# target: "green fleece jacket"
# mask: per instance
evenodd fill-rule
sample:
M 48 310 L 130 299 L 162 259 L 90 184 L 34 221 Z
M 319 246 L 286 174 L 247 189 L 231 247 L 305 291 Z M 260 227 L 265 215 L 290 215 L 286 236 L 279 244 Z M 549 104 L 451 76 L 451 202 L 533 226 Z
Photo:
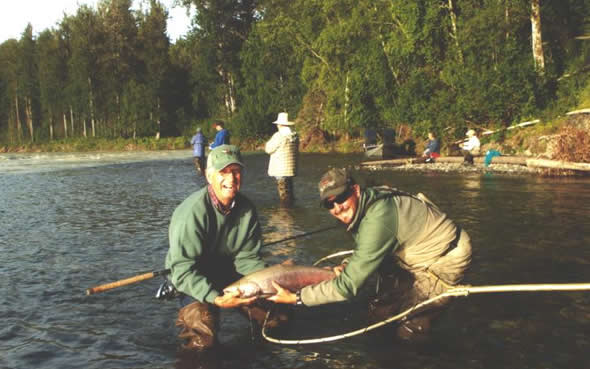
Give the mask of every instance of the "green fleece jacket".
M 169 247 L 165 264 L 171 271 L 170 280 L 177 290 L 194 298 L 198 301 L 212 303 L 219 294 L 221 289 L 240 276 L 251 273 L 266 267 L 259 254 L 261 246 L 261 229 L 254 205 L 244 196 L 239 193 L 235 199 L 235 203 L 229 214 L 224 215 L 213 205 L 206 186 L 187 198 L 177 207 L 172 216 L 169 228 Z
M 414 196 L 385 187 L 375 187 L 362 190 L 356 214 L 348 228 L 356 243 L 356 247 L 341 275 L 329 281 L 306 287 L 301 290 L 301 298 L 304 304 L 310 306 L 347 300 L 357 295 L 359 290 L 371 275 L 377 272 L 384 259 L 396 260 L 400 266 L 410 271 L 425 269 L 443 255 L 455 237 L 456 227 L 452 221 L 434 205 Z

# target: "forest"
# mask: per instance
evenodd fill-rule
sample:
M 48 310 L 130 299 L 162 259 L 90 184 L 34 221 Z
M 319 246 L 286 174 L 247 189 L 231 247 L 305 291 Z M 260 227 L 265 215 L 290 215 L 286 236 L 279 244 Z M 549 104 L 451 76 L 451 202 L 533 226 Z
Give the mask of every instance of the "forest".
M 172 43 L 167 34 L 168 10 L 157 0 L 145 1 L 140 10 L 132 10 L 132 0 L 103 0 L 94 8 L 82 4 L 74 15 L 67 15 L 53 28 L 42 30 L 24 29 L 19 39 L 9 39 L 0 44 L 0 144 L 9 145 L 67 139 L 173 137 L 191 135 L 198 126 L 208 129 L 213 119 L 225 119 L 233 137 L 259 141 L 270 135 L 278 112 L 285 111 L 300 124 L 330 136 L 360 137 L 365 128 L 398 128 L 402 125 L 421 135 L 429 130 L 460 138 L 468 127 L 503 128 L 529 119 L 557 116 L 580 104 L 589 93 L 587 86 L 590 46 L 590 0 L 178 0 L 178 5 L 196 8 L 192 28 L 186 36 Z

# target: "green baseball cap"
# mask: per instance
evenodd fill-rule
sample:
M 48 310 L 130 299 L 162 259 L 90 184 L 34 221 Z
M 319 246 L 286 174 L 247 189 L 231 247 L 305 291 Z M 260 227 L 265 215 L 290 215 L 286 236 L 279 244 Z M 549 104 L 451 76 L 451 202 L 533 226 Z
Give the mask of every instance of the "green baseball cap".
M 207 166 L 216 170 L 217 171 L 221 171 L 226 167 L 231 164 L 237 164 L 243 167 L 246 167 L 243 163 L 240 151 L 238 147 L 233 145 L 220 145 L 211 150 L 209 154 L 207 162 Z
M 318 187 L 320 194 L 320 202 L 321 206 L 325 206 L 325 203 L 327 199 L 333 196 L 337 196 L 345 192 L 349 187 L 352 182 L 350 175 L 347 169 L 343 168 L 332 168 L 325 173 L 321 178 Z

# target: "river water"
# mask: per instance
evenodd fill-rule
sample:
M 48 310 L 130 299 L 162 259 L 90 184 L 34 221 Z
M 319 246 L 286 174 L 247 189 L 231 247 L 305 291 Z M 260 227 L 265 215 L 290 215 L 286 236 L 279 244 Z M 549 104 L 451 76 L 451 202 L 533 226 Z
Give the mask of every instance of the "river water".
M 174 320 L 178 306 L 173 301 L 159 301 L 153 297 L 161 278 L 86 297 L 86 288 L 162 268 L 167 248 L 167 226 L 172 211 L 188 195 L 206 184 L 194 171 L 189 150 L 168 152 L 113 154 L 0 154 L 0 277 L 0 368 L 411 368 L 590 368 L 590 292 L 537 292 L 476 295 L 457 298 L 435 324 L 429 342 L 411 345 L 393 339 L 388 326 L 361 336 L 323 344 L 288 346 L 253 339 L 248 321 L 233 311 L 222 314 L 221 351 L 191 358 L 180 353 Z M 590 282 L 590 178 L 562 179 L 476 173 L 464 174 L 376 171 L 358 173 L 361 184 L 388 184 L 410 192 L 424 192 L 472 236 L 474 251 L 473 265 L 464 282 L 481 285 Z M 243 191 L 258 207 L 266 244 L 336 224 L 329 214 L 318 206 L 317 181 L 327 166 L 357 165 L 363 158 L 356 155 L 302 154 L 300 175 L 295 180 L 296 201 L 293 207 L 280 207 L 274 183 L 266 174 L 267 154 L 247 154 Z M 264 258 L 273 264 L 292 257 L 299 264 L 309 264 L 330 253 L 355 247 L 344 229 L 332 229 L 264 247 Z M 352 304 L 344 315 L 319 310 L 296 313 L 296 328 L 303 334 L 328 335 L 363 320 L 363 312 Z

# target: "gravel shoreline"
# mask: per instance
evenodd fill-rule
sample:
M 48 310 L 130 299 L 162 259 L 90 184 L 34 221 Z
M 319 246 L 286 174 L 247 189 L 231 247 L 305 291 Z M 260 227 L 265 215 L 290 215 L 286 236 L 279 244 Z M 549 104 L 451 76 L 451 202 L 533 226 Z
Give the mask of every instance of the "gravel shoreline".
M 541 174 L 544 170 L 541 168 L 533 168 L 525 165 L 503 164 L 491 164 L 487 166 L 475 164 L 473 165 L 464 165 L 460 163 L 439 163 L 417 164 L 389 165 L 371 165 L 366 163 L 359 166 L 359 169 L 372 171 L 381 170 L 430 172 L 461 173 L 497 173 L 515 175 Z

